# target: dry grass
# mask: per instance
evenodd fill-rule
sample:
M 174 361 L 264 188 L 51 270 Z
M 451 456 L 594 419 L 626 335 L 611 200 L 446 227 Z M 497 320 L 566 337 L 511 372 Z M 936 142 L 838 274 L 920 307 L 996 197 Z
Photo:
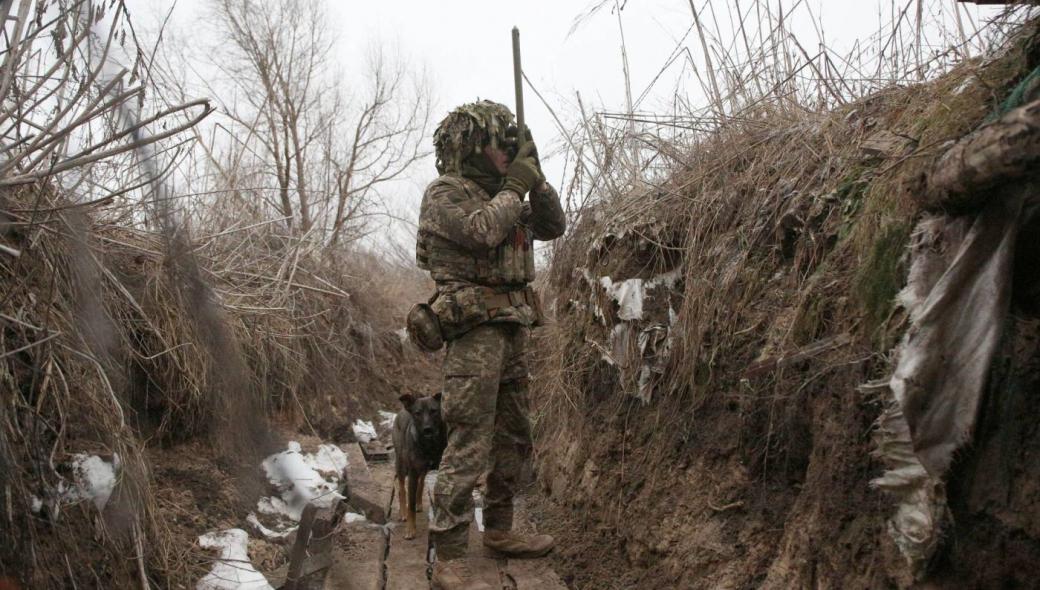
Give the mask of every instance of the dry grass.
M 540 335 L 535 383 L 543 481 L 555 491 L 558 479 L 570 486 L 560 501 L 585 508 L 587 516 L 574 526 L 611 530 L 634 567 L 654 563 L 639 584 L 667 584 L 667 571 L 696 571 L 703 587 L 759 585 L 766 574 L 781 587 L 797 587 L 817 578 L 790 564 L 825 558 L 831 579 L 872 587 L 893 583 L 901 574 L 882 565 L 852 582 L 858 558 L 841 552 L 846 541 L 884 562 L 883 515 L 876 499 L 867 498 L 869 475 L 879 468 L 870 456 L 869 428 L 880 409 L 878 400 L 854 394 L 856 385 L 887 374 L 887 353 L 904 327 L 892 300 L 905 275 L 903 258 L 925 173 L 951 141 L 974 129 L 1002 101 L 1012 85 L 1038 64 L 1036 21 L 1015 32 L 1007 50 L 994 57 L 964 60 L 933 80 L 907 85 L 892 83 L 869 94 L 809 105 L 771 93 L 702 133 L 669 147 L 667 174 L 621 172 L 579 188 L 598 194 L 580 206 L 570 232 L 554 249 L 549 284 L 558 322 Z M 671 338 L 668 362 L 647 406 L 636 400 L 630 368 L 608 362 L 612 332 L 622 324 L 598 277 L 646 279 L 678 267 L 684 276 L 672 294 L 633 326 L 636 335 L 656 324 L 666 326 Z M 593 154 L 624 154 L 625 134 L 601 129 L 602 117 L 589 117 L 584 128 L 597 131 L 574 143 Z M 713 526 L 726 527 L 725 542 L 740 543 L 748 552 L 720 566 L 711 552 L 690 539 Z M 882 130 L 904 139 L 892 152 L 876 155 L 864 146 Z M 658 552 L 634 549 L 668 535 L 690 544 Z M 833 523 L 865 519 L 851 542 Z M 741 516 L 717 517 L 718 508 L 740 500 Z M 781 362 L 815 346 L 819 352 L 793 364 Z M 686 530 L 663 525 L 675 519 L 687 521 Z M 759 374 L 748 369 L 772 361 L 772 368 Z
M 142 530 L 150 575 L 177 578 L 183 548 L 169 546 L 151 501 L 149 472 L 143 454 L 145 442 L 167 444 L 203 436 L 213 441 L 239 480 L 250 480 L 259 456 L 277 442 L 268 430 L 266 416 L 274 413 L 324 436 L 342 436 L 352 417 L 388 405 L 405 381 L 404 349 L 391 328 L 400 322 L 400 305 L 379 297 L 368 285 L 378 283 L 393 291 L 392 270 L 371 261 L 368 268 L 351 261 L 365 256 L 346 252 L 334 256 L 272 230 L 270 225 L 218 229 L 190 243 L 198 270 L 213 290 L 198 297 L 185 270 L 158 234 L 95 222 L 92 214 L 72 207 L 41 185 L 6 193 L 0 206 L 11 221 L 3 242 L 22 251 L 21 257 L 0 259 L 3 282 L 3 350 L 0 377 L 8 386 L 0 435 L 7 500 L 11 509 L 4 563 L 10 573 L 33 572 L 34 587 L 61 586 L 65 572 L 32 560 L 39 539 L 62 538 L 61 530 L 75 531 L 82 523 L 28 513 L 31 498 L 51 495 L 63 479 L 62 463 L 71 452 L 117 453 L 123 461 L 122 494 L 117 512 L 129 521 L 105 528 Z M 74 541 L 84 532 L 69 532 L 66 549 L 73 563 L 81 562 Z M 137 574 L 131 569 L 112 576 Z
M 283 426 L 338 439 L 349 437 L 349 423 L 357 416 L 388 406 L 429 362 L 412 354 L 394 332 L 414 294 L 415 275 L 347 244 L 333 248 L 305 233 L 294 233 L 249 205 L 258 196 L 225 178 L 218 192 L 236 197 L 214 202 L 174 191 L 169 178 L 190 148 L 180 134 L 210 113 L 205 101 L 191 101 L 150 114 L 140 112 L 148 52 L 139 46 L 121 1 L 101 7 L 75 0 L 61 0 L 37 19 L 28 1 L 5 3 L 8 49 L 0 66 L 0 131 L 5 147 L 0 194 L 0 497 L 5 524 L 0 530 L 0 574 L 31 588 L 175 586 L 192 584 L 204 559 L 190 538 L 176 537 L 166 522 L 177 503 L 157 503 L 148 446 L 207 441 L 243 508 L 256 500 L 258 460 L 278 442 L 268 419 L 275 415 Z M 116 493 L 100 516 L 88 502 L 57 507 L 61 487 L 70 485 L 67 460 L 77 452 L 118 455 L 122 466 Z M 42 511 L 32 512 L 34 497 L 45 501 Z

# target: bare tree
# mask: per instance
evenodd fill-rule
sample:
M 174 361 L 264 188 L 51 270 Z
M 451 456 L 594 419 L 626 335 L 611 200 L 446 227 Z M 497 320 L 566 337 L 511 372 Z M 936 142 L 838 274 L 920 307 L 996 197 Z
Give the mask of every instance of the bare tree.
M 365 71 L 354 75 L 361 81 L 349 94 L 334 63 L 326 10 L 322 0 L 214 0 L 220 28 L 229 41 L 215 65 L 233 85 L 233 100 L 224 107 L 230 137 L 223 148 L 229 152 L 222 158 L 211 154 L 211 162 L 225 161 L 225 178 L 250 176 L 276 189 L 256 191 L 284 219 L 289 229 L 302 234 L 314 234 L 333 246 L 363 233 L 360 221 L 378 193 L 379 186 L 398 177 L 424 154 L 420 142 L 430 119 L 430 99 L 426 82 L 381 51 L 372 52 Z

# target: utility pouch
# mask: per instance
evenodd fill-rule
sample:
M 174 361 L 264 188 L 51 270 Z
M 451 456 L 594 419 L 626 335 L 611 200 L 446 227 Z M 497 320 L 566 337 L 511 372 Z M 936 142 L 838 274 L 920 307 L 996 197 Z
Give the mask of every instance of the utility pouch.
M 428 303 L 416 303 L 409 311 L 406 318 L 406 329 L 410 339 L 421 349 L 427 352 L 435 352 L 444 346 L 444 338 L 439 319 L 432 306 L 439 297 L 436 293 Z
M 540 327 L 545 325 L 545 317 L 543 313 L 542 303 L 539 293 L 532 287 L 528 286 L 524 288 L 525 294 L 525 299 L 532 310 L 534 315 L 532 325 L 532 327 Z
M 465 287 L 450 293 L 442 294 L 432 305 L 432 310 L 439 320 L 444 340 L 453 340 L 489 319 L 488 308 L 479 287 Z

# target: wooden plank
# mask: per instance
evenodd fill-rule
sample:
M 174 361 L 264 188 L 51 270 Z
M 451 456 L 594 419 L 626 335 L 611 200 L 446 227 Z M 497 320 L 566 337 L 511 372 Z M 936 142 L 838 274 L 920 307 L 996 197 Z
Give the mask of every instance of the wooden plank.
M 385 583 L 384 565 L 388 546 L 388 539 L 381 528 L 373 525 L 377 521 L 366 514 L 370 522 L 358 522 L 342 526 L 337 533 L 332 554 L 333 564 L 329 571 L 325 587 L 337 590 L 383 590 Z M 392 496 L 391 477 L 383 464 L 374 470 L 368 466 L 358 445 L 350 444 L 342 447 L 348 458 L 348 482 L 353 498 L 349 503 L 353 510 L 360 503 L 365 504 L 373 515 L 386 521 Z M 366 502 L 356 501 L 363 495 Z
M 547 559 L 532 559 L 508 560 L 505 570 L 508 577 L 515 585 L 516 590 L 566 590 L 566 586 L 552 568 Z
M 505 567 L 508 561 L 483 545 L 483 534 L 478 525 L 476 513 L 474 519 L 469 528 L 468 543 L 468 554 L 464 560 L 472 571 L 484 581 L 496 587 L 505 587 Z
M 377 484 L 366 461 L 362 450 L 357 443 L 352 443 L 342 447 L 348 459 L 347 473 L 351 496 L 349 500 L 350 505 L 360 510 L 370 521 L 380 524 L 386 524 L 388 514 L 386 496 L 390 493 L 384 486 Z
M 392 510 L 395 515 L 395 526 L 392 534 L 387 564 L 387 588 L 393 590 L 408 590 L 418 588 L 427 588 L 429 584 L 427 575 L 429 563 L 428 526 L 431 512 L 432 492 L 435 477 L 431 473 L 423 483 L 423 509 L 417 511 L 416 520 L 417 535 L 415 539 L 408 540 L 404 539 L 405 525 L 398 520 L 396 500 L 393 504 Z
M 905 153 L 914 147 L 916 143 L 913 139 L 904 136 L 898 135 L 888 130 L 881 130 L 873 134 L 861 142 L 860 149 L 868 155 L 883 158 L 899 156 Z
M 427 516 L 424 511 L 416 515 L 416 524 L 417 534 L 414 539 L 408 540 L 404 538 L 405 530 L 404 522 L 396 522 L 391 534 L 389 551 L 387 559 L 387 590 L 412 590 L 429 587 L 427 575 L 428 521 Z
M 390 458 L 391 449 L 381 441 L 377 439 L 369 442 L 361 444 L 361 448 L 368 463 L 382 462 L 388 462 Z
M 312 529 L 318 509 L 312 504 L 307 504 L 304 508 L 296 536 L 295 542 L 290 554 L 287 577 L 285 582 L 280 588 L 287 590 L 297 590 L 298 582 L 303 575 L 304 562 L 307 558 Z
M 340 590 L 379 590 L 383 588 L 383 557 L 385 549 L 385 538 L 377 528 L 359 523 L 345 526 L 344 531 L 338 534 L 346 537 L 346 543 L 333 549 L 331 554 L 333 563 L 329 570 L 325 588 Z

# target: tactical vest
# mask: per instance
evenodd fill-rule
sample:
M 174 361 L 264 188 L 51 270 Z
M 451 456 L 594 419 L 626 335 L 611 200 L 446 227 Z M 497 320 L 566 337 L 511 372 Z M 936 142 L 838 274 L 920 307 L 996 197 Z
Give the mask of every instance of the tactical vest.
M 419 267 L 429 272 L 436 282 L 460 281 L 493 287 L 523 285 L 534 280 L 535 274 L 532 232 L 520 223 L 516 224 L 503 242 L 493 248 L 477 250 L 463 246 L 424 228 L 421 222 L 417 238 L 416 260 Z M 470 198 L 488 202 L 492 198 L 474 182 L 453 176 L 443 176 L 438 180 L 448 183 L 458 190 L 466 192 Z

